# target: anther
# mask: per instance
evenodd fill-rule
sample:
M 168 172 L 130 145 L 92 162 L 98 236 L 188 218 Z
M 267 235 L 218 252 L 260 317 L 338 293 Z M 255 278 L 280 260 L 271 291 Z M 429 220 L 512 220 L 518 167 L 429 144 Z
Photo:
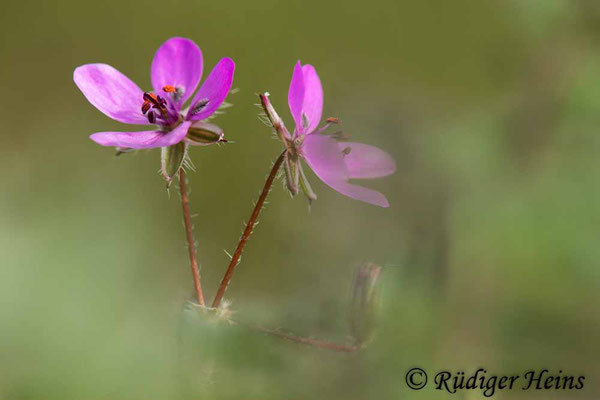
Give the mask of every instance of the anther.
M 150 108 L 158 110 L 163 116 L 166 121 L 167 117 L 167 112 L 166 108 L 167 104 L 165 99 L 150 92 L 144 92 L 143 97 L 144 101 L 141 108 L 142 113 L 147 115 L 148 121 L 153 124 L 156 120 L 156 115 L 154 111 L 150 111 Z
M 164 85 L 162 89 L 164 92 L 169 94 L 172 99 L 176 102 L 180 101 L 184 93 L 184 89 L 180 87 L 176 87 L 172 85 Z
M 327 124 L 328 123 L 339 124 L 340 122 L 339 118 L 334 117 L 330 117 L 326 119 Z
M 143 97 L 144 100 L 152 104 L 158 108 L 163 109 L 166 105 L 166 101 L 162 97 L 158 96 L 153 93 L 149 92 L 144 92 Z
M 150 102 L 154 104 L 156 104 L 158 101 L 156 97 L 157 96 L 152 93 L 146 92 L 144 92 L 143 97 L 144 100 Z

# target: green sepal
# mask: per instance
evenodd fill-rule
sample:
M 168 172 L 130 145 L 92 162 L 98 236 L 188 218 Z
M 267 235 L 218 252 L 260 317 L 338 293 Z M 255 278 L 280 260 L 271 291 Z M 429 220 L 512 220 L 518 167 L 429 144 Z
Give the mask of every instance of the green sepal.
M 317 196 L 312 189 L 307 178 L 304 173 L 302 166 L 299 162 L 298 164 L 299 178 L 299 183 L 300 187 L 305 195 L 308 199 L 309 203 L 317 199 Z
M 115 149 L 116 151 L 115 156 L 117 157 L 121 155 L 122 154 L 130 153 L 136 151 L 136 149 L 129 148 L 123 147 L 116 147 Z
M 161 173 L 167 184 L 167 188 L 169 188 L 173 179 L 178 173 L 180 168 L 182 168 L 187 152 L 188 145 L 183 141 L 171 146 L 161 148 Z
M 298 182 L 298 166 L 299 162 L 297 161 L 295 162 L 290 159 L 289 155 L 286 155 L 284 164 L 284 168 L 286 177 L 286 184 L 288 189 L 293 196 L 299 193 Z

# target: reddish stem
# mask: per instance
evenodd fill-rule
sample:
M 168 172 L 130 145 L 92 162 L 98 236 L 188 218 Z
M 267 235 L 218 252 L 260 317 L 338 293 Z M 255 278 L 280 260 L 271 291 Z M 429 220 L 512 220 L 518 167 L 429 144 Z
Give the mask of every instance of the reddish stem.
M 186 180 L 184 168 L 179 168 L 179 178 L 182 207 L 188 245 L 188 249 L 190 261 L 198 303 L 200 306 L 204 306 L 204 298 L 200 280 L 199 270 L 197 260 L 195 244 L 189 209 L 189 202 L 186 184 Z
M 291 334 L 284 333 L 279 331 L 260 327 L 253 327 L 263 333 L 274 336 L 297 343 L 320 348 L 343 352 L 353 352 L 358 351 L 361 347 L 354 345 L 346 345 L 328 341 L 298 336 Z
M 212 305 L 213 309 L 219 307 L 225 292 L 232 277 L 234 270 L 238 263 L 245 246 L 250 236 L 258 218 L 276 175 L 284 159 L 285 151 L 280 154 L 280 155 L 274 164 L 267 179 L 257 202 L 248 221 L 229 265 L 223 278 Z

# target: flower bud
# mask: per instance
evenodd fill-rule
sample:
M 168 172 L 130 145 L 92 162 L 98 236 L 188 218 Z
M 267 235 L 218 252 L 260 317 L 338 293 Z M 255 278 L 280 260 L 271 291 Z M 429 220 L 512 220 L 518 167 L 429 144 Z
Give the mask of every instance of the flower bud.
M 285 144 L 287 140 L 291 140 L 291 136 L 287 130 L 282 120 L 277 113 L 271 103 L 269 99 L 269 93 L 259 94 L 260 101 L 261 99 L 261 104 L 271 124 L 277 133 L 280 138 Z
M 186 141 L 191 145 L 207 145 L 216 143 L 221 142 L 227 142 L 224 138 L 224 133 L 222 129 L 216 125 L 207 122 L 199 121 L 191 125 L 186 136 Z
M 358 267 L 355 274 L 352 290 L 352 296 L 350 310 L 350 326 L 351 332 L 357 344 L 361 345 L 370 339 L 374 330 L 374 326 L 376 310 L 376 292 L 377 284 L 381 271 L 381 267 L 372 263 L 367 263 Z

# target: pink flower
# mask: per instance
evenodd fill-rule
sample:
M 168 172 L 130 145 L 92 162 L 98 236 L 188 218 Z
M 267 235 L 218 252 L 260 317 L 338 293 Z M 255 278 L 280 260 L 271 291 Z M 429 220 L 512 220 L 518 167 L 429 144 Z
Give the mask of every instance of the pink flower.
M 260 95 L 262 104 L 273 127 L 286 146 L 285 166 L 288 187 L 292 194 L 298 193 L 300 187 L 310 200 L 316 199 L 316 196 L 310 187 L 303 171 L 300 159 L 303 159 L 321 180 L 338 192 L 351 198 L 383 207 L 389 207 L 389 203 L 384 195 L 376 191 L 350 183 L 349 179 L 368 179 L 386 176 L 395 172 L 396 166 L 391 156 L 378 148 L 364 144 L 344 141 L 339 136 L 325 134 L 325 130 L 331 125 L 339 122 L 336 118 L 328 118 L 324 126 L 318 130 L 322 114 L 323 100 L 323 92 L 320 80 L 314 67 L 310 65 L 303 65 L 298 61 L 295 67 L 289 89 L 288 98 L 289 107 L 295 123 L 295 129 L 293 135 L 288 131 L 271 104 L 267 94 Z
M 171 38 L 161 45 L 154 57 L 151 68 L 151 79 L 154 92 L 144 92 L 132 81 L 113 67 L 106 64 L 87 64 L 74 69 L 74 81 L 89 102 L 112 119 L 129 124 L 157 125 L 155 129 L 135 132 L 102 132 L 91 135 L 91 139 L 101 145 L 135 149 L 165 147 L 176 144 L 185 139 L 189 144 L 205 144 L 211 141 L 205 136 L 216 130 L 216 141 L 222 141 L 222 133 L 216 126 L 199 121 L 207 119 L 219 108 L 230 90 L 234 74 L 235 64 L 230 58 L 222 58 L 213 69 L 191 101 L 190 107 L 182 112 L 183 105 L 194 93 L 201 79 L 203 64 L 201 51 L 192 40 L 183 38 Z M 199 136 L 201 140 L 193 140 Z

